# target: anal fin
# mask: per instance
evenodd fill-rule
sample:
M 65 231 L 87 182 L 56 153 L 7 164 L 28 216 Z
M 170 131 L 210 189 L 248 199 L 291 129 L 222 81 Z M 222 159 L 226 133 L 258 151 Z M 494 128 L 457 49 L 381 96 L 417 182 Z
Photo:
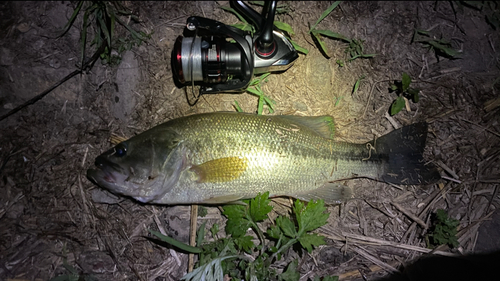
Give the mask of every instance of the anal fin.
M 322 186 L 314 190 L 309 191 L 295 194 L 289 194 L 291 196 L 304 201 L 317 200 L 322 199 L 325 203 L 335 205 L 341 204 L 349 199 L 353 197 L 353 190 L 349 187 L 335 182 L 335 183 L 328 182 Z
M 245 204 L 243 203 L 244 202 L 238 201 L 244 197 L 240 195 L 223 195 L 225 196 L 220 196 L 214 197 L 207 199 L 202 202 L 204 204 L 222 204 L 226 203 L 239 204 Z

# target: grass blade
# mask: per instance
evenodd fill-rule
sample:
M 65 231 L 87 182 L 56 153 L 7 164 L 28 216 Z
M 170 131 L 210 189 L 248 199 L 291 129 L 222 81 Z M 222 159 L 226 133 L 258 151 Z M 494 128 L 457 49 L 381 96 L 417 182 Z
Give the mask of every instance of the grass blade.
M 87 10 L 84 14 L 83 21 L 82 33 L 81 44 L 81 59 L 80 63 L 82 68 L 85 62 L 85 58 L 86 42 L 87 33 L 88 23 L 88 15 Z
M 327 48 L 323 41 L 322 42 L 320 34 L 319 34 L 315 32 L 312 33 L 314 37 L 318 43 L 320 45 L 321 49 L 325 55 L 329 58 L 330 58 L 330 56 L 327 50 Z
M 264 95 L 263 98 L 267 105 L 268 105 L 269 109 L 269 113 L 274 113 L 274 101 L 272 100 L 268 97 Z
M 260 115 L 261 115 L 263 111 L 263 107 L 264 99 L 262 95 L 260 95 L 259 98 L 258 103 L 258 107 L 257 114 Z
M 376 56 L 376 54 L 363 54 L 359 56 L 362 58 L 372 58 Z
M 63 28 L 63 32 L 58 36 L 55 38 L 59 38 L 61 37 L 70 29 L 74 22 L 81 9 L 83 5 L 84 1 L 80 1 L 77 6 L 72 15 L 66 24 Z
M 319 34 L 332 38 L 344 41 L 348 43 L 351 43 L 352 41 L 350 39 L 345 36 L 335 32 L 333 32 L 329 30 L 315 30 L 314 29 L 313 34 Z
M 327 16 L 342 2 L 340 1 L 336 1 L 326 10 L 322 13 L 320 17 L 317 21 L 311 28 L 309 31 L 310 34 L 314 28 Z
M 243 111 L 240 106 L 238 102 L 235 100 L 235 105 L 234 106 L 237 112 L 243 112 Z
M 264 74 L 262 74 L 259 78 L 259 84 L 267 78 L 267 77 L 272 73 L 268 72 Z
M 108 47 L 110 50 L 111 46 L 111 36 L 109 32 L 108 28 L 101 15 L 100 15 L 96 18 L 98 18 L 99 25 L 102 32 L 104 33 L 105 39 L 107 42 Z
M 274 25 L 279 29 L 286 32 L 291 35 L 295 35 L 295 34 L 292 28 L 289 24 L 282 22 L 278 21 L 274 21 Z
M 199 248 L 191 246 L 178 241 L 168 236 L 166 236 L 157 231 L 149 230 L 149 232 L 157 237 L 162 241 L 172 245 L 180 249 L 190 253 L 200 253 L 203 251 Z
M 253 88 L 247 88 L 246 91 L 247 91 L 254 95 L 259 97 L 263 95 L 257 90 Z
M 295 41 L 291 40 L 289 40 L 292 44 L 293 46 L 297 51 L 302 53 L 306 55 L 308 54 L 308 50 L 298 45 Z
M 359 88 L 361 80 L 365 78 L 364 74 L 363 76 L 362 76 L 358 79 L 357 80 L 355 83 L 352 93 L 352 95 L 356 93 Z
M 463 54 L 453 49 L 447 47 L 435 41 L 432 40 L 427 42 L 428 44 L 442 52 L 447 56 L 451 58 L 461 58 L 462 55 Z

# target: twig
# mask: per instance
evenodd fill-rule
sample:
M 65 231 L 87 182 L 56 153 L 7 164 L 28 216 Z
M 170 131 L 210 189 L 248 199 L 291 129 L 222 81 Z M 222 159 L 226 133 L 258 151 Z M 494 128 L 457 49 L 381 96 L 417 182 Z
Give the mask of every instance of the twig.
M 437 160 L 436 163 L 438 165 L 451 175 L 453 178 L 458 180 L 459 178 L 457 174 L 450 168 L 446 165 L 440 160 Z
M 391 204 L 404 214 L 414 221 L 419 224 L 422 228 L 427 229 L 427 226 L 425 222 L 417 216 L 404 208 L 399 204 L 395 202 L 391 202 Z
M 190 237 L 190 244 L 191 246 L 195 246 L 196 240 L 196 229 L 197 225 L 198 209 L 198 205 L 191 205 L 191 210 Z M 188 266 L 188 273 L 193 271 L 194 265 L 194 255 L 193 253 L 189 253 Z
M 357 278 L 362 276 L 362 275 L 358 269 L 357 269 L 339 275 L 339 280 L 354 280 L 351 278 Z M 371 273 L 374 273 L 379 271 L 383 269 L 383 268 L 377 265 L 372 265 L 367 268 L 369 269 Z
M 348 237 L 351 244 L 360 243 L 365 244 L 369 244 L 373 246 L 389 246 L 398 248 L 402 249 L 415 251 L 423 253 L 429 253 L 433 251 L 432 249 L 425 248 L 418 246 L 411 245 L 393 242 L 375 238 L 356 234 L 343 232 L 341 234 L 343 237 L 329 235 L 324 233 L 321 234 L 333 240 L 340 241 L 346 241 Z M 458 256 L 457 254 L 441 251 L 435 251 L 432 253 L 444 256 Z
M 439 201 L 448 190 L 449 185 L 450 186 L 451 182 L 448 182 L 443 189 L 438 189 L 429 196 L 427 198 L 424 203 L 426 206 L 418 215 L 420 218 L 426 216 L 427 213 L 430 208 Z M 414 229 L 416 225 L 416 223 L 412 223 L 401 239 L 401 241 L 404 241 L 409 234 L 414 231 Z
M 85 195 L 81 180 L 81 175 L 78 175 L 78 181 L 81 199 L 82 199 L 82 203 L 85 211 L 85 214 L 91 214 L 89 209 L 87 205 L 87 201 Z M 83 215 L 84 222 L 84 226 L 88 224 L 87 217 L 89 215 Z M 91 222 L 95 230 L 95 222 L 92 218 L 91 221 Z M 90 217 L 93 218 L 93 216 Z
M 81 69 L 74 71 L 53 85 L 48 89 L 22 104 L 13 109 L 4 115 L 0 117 L 0 121 L 1 121 L 10 116 L 16 113 L 22 109 L 28 106 L 33 104 L 44 97 L 59 86 L 73 77 L 79 74 L 92 68 L 94 64 L 100 56 L 100 55 L 104 50 L 107 44 L 104 41 L 101 46 L 89 60 L 83 65 L 82 65 Z
M 465 119 L 460 119 L 463 121 L 474 125 L 495 135 L 498 137 L 500 137 L 500 134 L 489 129 L 477 124 Z
M 373 94 L 373 89 L 374 91 L 375 85 L 376 85 L 383 82 L 389 82 L 393 80 L 381 80 L 383 81 L 378 81 L 374 82 L 371 88 L 367 103 L 364 110 L 363 115 L 361 117 L 362 120 L 366 114 L 366 112 L 370 102 L 372 94 Z
M 459 180 L 445 176 L 441 176 L 442 179 L 444 179 L 455 182 L 459 184 L 463 183 Z
M 357 246 L 352 249 L 359 254 L 372 262 L 377 265 L 381 267 L 390 272 L 395 273 L 400 273 L 400 271 L 388 264 L 381 261 L 375 257 L 371 255 L 367 252 L 362 249 L 361 247 Z
M 384 117 L 391 123 L 394 128 L 394 129 L 398 129 L 402 126 L 398 124 L 394 118 L 390 116 L 388 112 L 386 112 Z

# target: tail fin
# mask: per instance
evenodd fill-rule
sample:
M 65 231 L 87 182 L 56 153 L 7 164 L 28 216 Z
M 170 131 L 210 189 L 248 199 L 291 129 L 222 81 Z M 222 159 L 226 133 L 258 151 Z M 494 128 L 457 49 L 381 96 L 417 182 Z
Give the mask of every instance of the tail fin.
M 379 138 L 374 142 L 377 154 L 387 156 L 388 164 L 383 174 L 379 179 L 389 183 L 410 185 L 413 184 L 428 184 L 433 183 L 440 179 L 441 177 L 437 169 L 432 163 L 426 164 L 422 155 L 424 150 L 427 134 L 427 123 L 421 122 L 401 128 Z

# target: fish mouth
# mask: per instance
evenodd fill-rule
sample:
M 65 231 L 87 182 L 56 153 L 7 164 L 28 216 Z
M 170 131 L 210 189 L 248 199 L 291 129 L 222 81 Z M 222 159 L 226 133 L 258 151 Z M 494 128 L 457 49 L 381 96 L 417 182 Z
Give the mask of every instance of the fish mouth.
M 104 157 L 100 156 L 96 158 L 95 167 L 88 169 L 87 174 L 87 178 L 94 183 L 98 185 L 103 185 L 107 187 L 122 184 L 125 182 L 129 175 L 125 173 L 126 169 L 124 169 L 119 165 L 108 160 Z
M 108 169 L 103 169 L 100 167 L 96 167 L 94 168 L 88 169 L 87 174 L 87 178 L 93 182 L 93 183 L 98 184 L 103 183 L 103 181 L 109 184 L 115 184 L 117 183 L 117 179 L 118 177 L 117 172 L 113 171 L 109 171 Z

